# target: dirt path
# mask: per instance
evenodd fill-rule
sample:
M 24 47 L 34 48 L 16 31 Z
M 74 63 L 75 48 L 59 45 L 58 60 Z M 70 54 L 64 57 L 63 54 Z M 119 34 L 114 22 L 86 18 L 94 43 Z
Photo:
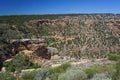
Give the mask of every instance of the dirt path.
M 89 60 L 87 61 L 83 61 L 79 63 L 79 62 L 72 63 L 72 65 L 76 67 L 81 68 L 83 69 L 84 67 L 84 69 L 92 66 L 100 64 L 98 65 L 101 65 L 110 63 L 112 62 L 105 58 L 103 59 L 97 59 L 93 61 Z
M 82 68 L 87 68 L 93 66 L 97 64 L 102 65 L 103 64 L 107 64 L 111 62 L 112 61 L 107 60 L 109 59 L 104 58 L 102 59 L 97 59 L 93 61 L 92 60 L 84 59 L 80 60 L 82 61 L 76 62 L 71 62 L 71 65 L 75 67 Z M 50 66 L 55 67 L 62 65 L 60 64 L 60 62 L 59 64 L 54 64 Z

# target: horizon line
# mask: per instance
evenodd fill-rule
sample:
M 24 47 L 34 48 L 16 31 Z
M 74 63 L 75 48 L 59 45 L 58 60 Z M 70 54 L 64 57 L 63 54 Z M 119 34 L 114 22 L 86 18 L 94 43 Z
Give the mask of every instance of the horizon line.
M 78 15 L 91 14 L 107 14 L 120 15 L 120 13 L 52 13 L 48 14 L 6 14 L 0 15 L 1 16 L 25 16 L 38 15 L 42 15 L 40 16 L 45 15 L 43 16 L 48 15 Z

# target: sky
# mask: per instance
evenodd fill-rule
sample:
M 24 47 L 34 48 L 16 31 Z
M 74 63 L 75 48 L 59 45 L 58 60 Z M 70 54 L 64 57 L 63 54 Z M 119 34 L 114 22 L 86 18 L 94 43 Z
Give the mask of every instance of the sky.
M 119 14 L 120 12 L 120 0 L 0 0 L 0 15 L 23 15 L 40 14 L 68 14 L 77 13 L 75 14 L 80 13 L 112 13 L 117 14 L 115 13 Z

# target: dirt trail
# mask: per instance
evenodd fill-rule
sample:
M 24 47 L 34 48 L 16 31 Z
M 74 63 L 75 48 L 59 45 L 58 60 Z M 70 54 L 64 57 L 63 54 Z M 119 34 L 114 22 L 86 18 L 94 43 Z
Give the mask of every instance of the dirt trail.
M 102 59 L 97 59 L 93 61 L 88 59 L 81 59 L 81 61 L 75 62 L 71 62 L 71 65 L 77 67 L 81 68 L 85 68 L 93 66 L 97 64 L 101 65 L 104 64 L 110 63 L 110 61 L 108 59 L 104 58 Z M 61 65 L 61 63 L 57 64 L 53 64 L 52 67 L 56 67 Z

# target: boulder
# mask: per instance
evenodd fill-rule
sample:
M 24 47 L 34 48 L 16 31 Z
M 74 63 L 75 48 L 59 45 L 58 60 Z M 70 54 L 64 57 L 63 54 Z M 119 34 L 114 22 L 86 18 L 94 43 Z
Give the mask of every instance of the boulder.
M 51 55 L 51 60 L 59 60 L 60 58 L 60 56 L 56 55 L 52 56 Z
M 60 54 L 59 53 L 57 48 L 51 47 L 47 47 L 47 51 L 48 49 L 47 54 L 50 54 L 52 56 Z

